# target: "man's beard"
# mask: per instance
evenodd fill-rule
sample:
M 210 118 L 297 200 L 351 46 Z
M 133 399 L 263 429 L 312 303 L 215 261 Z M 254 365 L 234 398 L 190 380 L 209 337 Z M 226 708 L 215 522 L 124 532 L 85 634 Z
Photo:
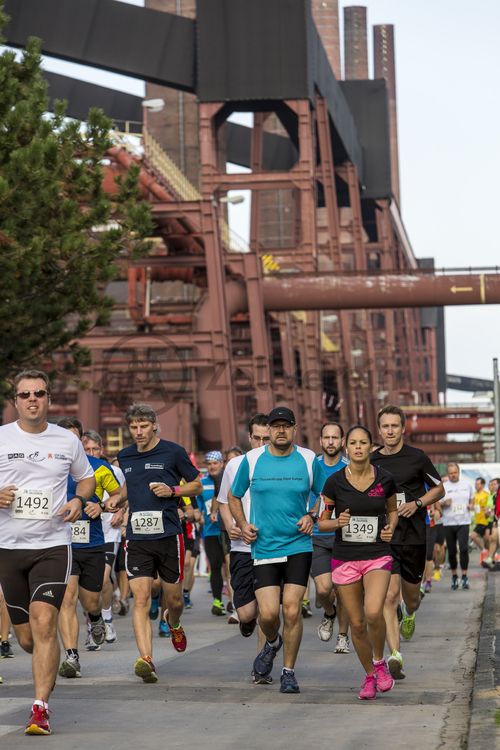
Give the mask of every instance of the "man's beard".
M 324 453 L 330 457 L 331 458 L 332 458 L 336 457 L 342 450 L 341 446 L 337 448 L 332 449 L 330 448 L 324 449 Z M 329 452 L 332 451 L 333 449 L 333 452 Z

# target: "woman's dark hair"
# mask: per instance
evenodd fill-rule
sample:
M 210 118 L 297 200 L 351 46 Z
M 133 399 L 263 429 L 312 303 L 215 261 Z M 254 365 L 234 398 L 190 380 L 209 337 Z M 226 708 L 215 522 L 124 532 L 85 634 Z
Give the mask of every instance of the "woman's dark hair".
M 352 432 L 358 429 L 360 429 L 364 431 L 367 435 L 369 439 L 370 445 L 373 443 L 372 435 L 369 429 L 365 426 L 361 424 L 356 424 L 351 426 L 348 430 L 346 434 L 346 447 L 350 436 Z

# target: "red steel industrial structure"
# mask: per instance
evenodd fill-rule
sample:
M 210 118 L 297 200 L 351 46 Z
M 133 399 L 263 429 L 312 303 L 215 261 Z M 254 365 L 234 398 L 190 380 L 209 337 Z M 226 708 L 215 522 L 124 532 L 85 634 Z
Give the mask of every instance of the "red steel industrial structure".
M 407 434 L 435 457 L 453 453 L 476 459 L 482 458 L 482 443 L 469 439 L 453 445 L 445 439 L 448 432 L 478 433 L 489 415 L 431 410 L 439 401 L 439 305 L 500 302 L 500 274 L 436 275 L 431 264 L 417 261 L 400 217 L 393 26 L 374 27 L 374 78 L 386 80 L 392 196 L 364 201 L 357 165 L 335 150 L 326 100 L 316 90 L 314 99 L 285 99 L 275 108 L 249 100 L 244 108 L 253 114 L 249 171 L 228 173 L 226 124 L 235 107 L 226 101 L 199 101 L 195 95 L 148 83 L 147 98 L 163 98 L 166 108 L 145 123 L 141 178 L 142 191 L 151 203 L 156 227 L 153 249 L 147 257 L 124 268 L 108 290 L 117 300 L 109 328 L 96 330 L 84 340 L 92 352 L 92 364 L 75 383 L 60 382 L 53 399 L 53 416 L 77 412 L 85 424 L 104 433 L 111 453 L 123 442 L 123 411 L 132 400 L 144 400 L 157 407 L 163 435 L 196 451 L 243 442 L 247 417 L 281 402 L 291 406 L 298 417 L 301 443 L 317 447 L 319 426 L 329 418 L 347 425 L 360 421 L 374 428 L 377 410 L 387 402 L 429 409 L 422 415 L 411 411 Z M 355 6 L 344 10 L 345 79 L 368 79 L 366 8 Z M 312 1 L 313 11 L 333 73 L 341 79 L 338 0 Z M 290 135 L 290 121 L 296 124 L 296 157 L 289 169 L 271 169 L 265 164 L 263 143 L 266 134 Z M 251 191 L 249 246 L 237 242 L 227 224 L 227 192 Z M 113 189 L 112 177 L 139 158 L 119 144 L 111 151 L 106 183 Z M 148 0 L 147 7 L 195 18 L 194 0 Z

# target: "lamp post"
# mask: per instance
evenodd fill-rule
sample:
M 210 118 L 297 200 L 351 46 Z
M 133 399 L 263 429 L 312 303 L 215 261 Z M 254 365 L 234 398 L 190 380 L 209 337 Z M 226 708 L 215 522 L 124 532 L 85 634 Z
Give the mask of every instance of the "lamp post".
M 493 383 L 494 405 L 495 453 L 495 461 L 500 463 L 500 385 L 498 369 L 498 358 L 493 358 Z

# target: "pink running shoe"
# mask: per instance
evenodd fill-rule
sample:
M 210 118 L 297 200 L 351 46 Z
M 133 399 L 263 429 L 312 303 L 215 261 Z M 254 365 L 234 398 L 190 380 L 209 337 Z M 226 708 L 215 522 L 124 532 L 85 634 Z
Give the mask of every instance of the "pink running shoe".
M 377 690 L 381 692 L 385 692 L 389 691 L 394 687 L 395 681 L 391 675 L 388 669 L 385 659 L 381 661 L 374 664 L 376 683 Z
M 358 696 L 359 700 L 373 700 L 376 698 L 377 688 L 377 684 L 376 673 L 371 673 L 373 674 L 366 675 L 365 679 Z

